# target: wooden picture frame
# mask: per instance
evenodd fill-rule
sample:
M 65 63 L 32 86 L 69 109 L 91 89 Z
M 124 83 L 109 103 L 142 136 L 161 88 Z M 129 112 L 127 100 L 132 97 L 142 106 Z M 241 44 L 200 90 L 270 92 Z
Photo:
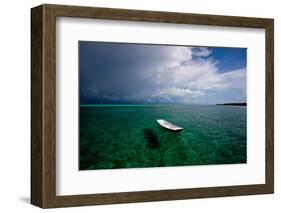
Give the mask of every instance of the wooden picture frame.
M 109 204 L 156 201 L 229 196 L 261 194 L 273 193 L 274 189 L 274 31 L 274 23 L 273 19 L 256 18 L 224 16 L 162 12 L 120 9 L 98 8 L 74 6 L 52 5 L 45 4 L 31 9 L 31 85 L 32 83 L 31 95 L 31 204 L 44 208 L 75 206 Z M 265 140 L 266 144 L 265 152 L 266 152 L 265 184 L 215 187 L 201 188 L 127 192 L 79 195 L 60 196 L 56 196 L 56 81 L 56 17 L 88 18 L 118 20 L 185 24 L 238 27 L 257 28 L 265 29 L 266 35 L 266 134 Z

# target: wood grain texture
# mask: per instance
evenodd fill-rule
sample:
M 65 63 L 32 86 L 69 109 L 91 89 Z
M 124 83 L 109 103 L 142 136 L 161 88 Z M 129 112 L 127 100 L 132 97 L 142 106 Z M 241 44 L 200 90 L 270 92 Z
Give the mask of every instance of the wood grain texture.
M 42 156 L 43 156 L 42 123 L 42 69 L 43 53 L 42 55 L 43 47 L 43 41 L 42 43 L 43 35 L 42 13 L 43 9 L 42 6 L 32 9 L 31 20 L 31 203 L 39 206 L 43 206 L 43 189 L 42 185 L 43 177 Z
M 266 27 L 266 59 L 265 57 L 266 65 L 266 107 L 266 114 L 265 118 L 266 128 L 266 134 L 265 138 L 266 146 L 266 151 L 265 149 L 266 155 L 266 183 L 270 192 L 274 193 L 274 21 L 272 20 Z
M 273 19 L 268 19 L 241 17 L 191 14 L 132 10 L 55 5 L 42 5 L 31 10 L 31 23 L 32 27 L 31 34 L 31 79 L 32 87 L 31 91 L 32 95 L 31 102 L 31 138 L 31 203 L 42 208 L 105 204 L 141 202 L 214 197 L 273 193 L 274 189 L 274 88 L 273 58 L 274 52 Z M 114 193 L 82 195 L 56 196 L 56 80 L 56 17 L 62 17 L 89 18 L 134 21 L 140 21 L 166 23 L 189 24 L 216 26 L 245 27 L 252 28 L 261 28 L 266 30 L 266 136 L 265 140 L 266 144 L 266 183 L 258 185 L 229 186 L 188 189 L 178 189 L 151 191 Z

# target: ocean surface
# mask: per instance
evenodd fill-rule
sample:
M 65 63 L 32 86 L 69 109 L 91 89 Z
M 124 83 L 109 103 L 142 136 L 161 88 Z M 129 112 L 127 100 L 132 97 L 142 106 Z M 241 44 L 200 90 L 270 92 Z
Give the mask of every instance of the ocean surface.
M 80 119 L 79 164 L 80 170 L 105 169 L 130 168 L 140 168 L 174 166 L 203 165 L 226 164 L 246 163 L 246 106 L 199 106 L 139 105 L 80 105 Z M 159 125 L 156 121 L 158 119 L 165 119 L 185 129 L 182 132 L 178 133 L 168 131 Z

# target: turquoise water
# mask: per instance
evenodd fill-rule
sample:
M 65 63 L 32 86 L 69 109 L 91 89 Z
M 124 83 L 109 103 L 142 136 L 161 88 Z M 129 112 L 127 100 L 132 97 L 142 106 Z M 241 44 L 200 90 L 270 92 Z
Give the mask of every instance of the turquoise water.
M 246 163 L 246 107 L 242 106 L 180 106 L 134 105 L 80 105 L 80 170 L 103 169 L 156 167 L 175 166 L 200 165 L 225 164 Z M 161 127 L 156 121 L 158 119 L 165 119 L 185 129 L 181 133 L 176 133 L 168 131 Z

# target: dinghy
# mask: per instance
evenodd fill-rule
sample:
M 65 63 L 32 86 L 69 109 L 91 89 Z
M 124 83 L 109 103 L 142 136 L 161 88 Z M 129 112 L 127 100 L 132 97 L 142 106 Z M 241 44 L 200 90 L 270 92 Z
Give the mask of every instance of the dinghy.
M 166 129 L 171 130 L 169 131 L 179 132 L 183 130 L 183 128 L 175 125 L 163 119 L 158 119 L 157 121 L 159 125 L 165 128 Z

